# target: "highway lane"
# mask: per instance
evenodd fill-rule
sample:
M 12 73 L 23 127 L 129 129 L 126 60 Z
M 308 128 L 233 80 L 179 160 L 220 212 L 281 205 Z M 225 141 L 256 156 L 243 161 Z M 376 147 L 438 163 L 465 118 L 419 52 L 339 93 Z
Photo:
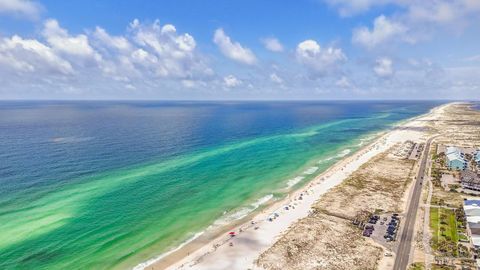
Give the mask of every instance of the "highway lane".
M 415 180 L 414 188 L 408 208 L 407 212 L 403 220 L 404 224 L 400 239 L 399 247 L 398 248 L 393 269 L 396 270 L 405 270 L 408 266 L 412 243 L 415 227 L 415 222 L 418 208 L 420 200 L 423 181 L 424 176 L 431 142 L 434 138 L 434 137 L 428 139 L 425 147 L 424 151 L 417 176 Z

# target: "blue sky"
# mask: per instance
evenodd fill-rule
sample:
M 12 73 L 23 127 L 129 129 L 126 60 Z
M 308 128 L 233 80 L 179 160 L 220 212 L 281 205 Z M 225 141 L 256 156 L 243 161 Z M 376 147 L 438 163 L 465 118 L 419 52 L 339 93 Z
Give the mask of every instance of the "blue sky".
M 295 99 L 480 99 L 480 0 L 310 0 L 298 1 L 250 0 L 103 1 L 60 1 L 0 0 L 0 99 Z

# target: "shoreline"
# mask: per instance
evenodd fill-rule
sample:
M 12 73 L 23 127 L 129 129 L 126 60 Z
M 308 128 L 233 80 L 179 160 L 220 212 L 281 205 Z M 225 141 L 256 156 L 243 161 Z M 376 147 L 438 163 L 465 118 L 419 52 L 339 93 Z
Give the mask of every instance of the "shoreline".
M 202 232 L 189 239 L 174 249 L 159 256 L 137 265 L 134 269 L 217 269 L 232 268 L 232 265 L 242 265 L 241 269 L 249 268 L 256 269 L 254 261 L 262 252 L 275 243 L 276 239 L 293 224 L 310 213 L 312 205 L 324 194 L 347 178 L 350 174 L 373 157 L 385 151 L 398 140 L 389 140 L 395 133 L 408 132 L 408 125 L 431 115 L 436 111 L 453 103 L 446 103 L 433 108 L 428 112 L 396 123 L 390 129 L 367 135 L 374 137 L 370 143 L 362 146 L 352 154 L 343 157 L 324 171 L 307 182 L 301 187 L 288 193 L 283 199 L 274 202 L 260 211 L 255 211 L 236 221 L 231 224 L 231 230 L 237 234 L 234 238 L 226 235 L 228 231 L 226 227 L 213 232 L 206 233 Z M 228 259 L 230 265 L 223 265 L 217 262 L 226 260 L 220 259 L 210 263 L 213 252 L 217 254 L 231 256 L 236 259 Z M 279 215 L 271 221 L 266 220 L 274 213 Z M 255 251 L 251 246 L 251 240 L 255 240 Z M 229 243 L 234 244 L 232 248 Z M 288 206 L 288 211 L 284 206 Z

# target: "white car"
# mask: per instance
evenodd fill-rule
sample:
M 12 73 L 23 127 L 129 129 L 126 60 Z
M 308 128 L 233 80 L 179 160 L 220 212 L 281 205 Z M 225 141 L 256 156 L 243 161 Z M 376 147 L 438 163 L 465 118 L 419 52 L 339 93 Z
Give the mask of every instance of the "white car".
M 383 255 L 386 257 L 391 257 L 394 255 L 390 252 L 387 252 Z

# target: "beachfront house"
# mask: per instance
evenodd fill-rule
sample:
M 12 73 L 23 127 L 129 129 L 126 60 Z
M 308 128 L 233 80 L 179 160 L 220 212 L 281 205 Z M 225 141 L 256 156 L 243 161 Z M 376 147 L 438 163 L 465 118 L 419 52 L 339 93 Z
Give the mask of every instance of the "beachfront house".
M 467 229 L 468 230 L 471 237 L 473 245 L 477 248 L 480 247 L 480 201 L 478 200 L 465 200 L 464 202 L 464 206 L 463 206 L 467 220 L 467 225 L 468 223 Z
M 480 177 L 476 172 L 469 170 L 463 170 L 460 177 L 461 181 L 462 188 L 467 189 L 478 191 L 480 191 Z
M 467 162 L 465 158 L 464 153 L 459 149 L 457 147 L 449 146 L 448 148 L 447 146 L 445 153 L 447 161 L 447 165 L 449 169 L 460 170 L 464 170 L 467 166 Z
M 474 161 L 475 159 L 476 164 L 480 166 L 480 150 L 477 150 L 474 156 Z

